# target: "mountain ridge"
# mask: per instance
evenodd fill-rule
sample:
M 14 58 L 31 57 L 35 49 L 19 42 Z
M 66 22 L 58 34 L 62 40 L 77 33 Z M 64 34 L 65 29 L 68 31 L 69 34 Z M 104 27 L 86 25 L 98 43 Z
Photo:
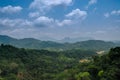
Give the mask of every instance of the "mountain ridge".
M 118 46 L 113 42 L 107 41 L 97 40 L 93 40 L 81 41 L 73 43 L 65 42 L 67 43 L 62 43 L 51 41 L 42 41 L 37 39 L 31 38 L 16 39 L 8 36 L 2 35 L 0 35 L 0 43 L 3 44 L 9 44 L 20 48 L 24 48 L 37 49 L 52 49 L 61 50 L 76 49 L 82 49 L 97 50 L 106 50 L 113 47 Z

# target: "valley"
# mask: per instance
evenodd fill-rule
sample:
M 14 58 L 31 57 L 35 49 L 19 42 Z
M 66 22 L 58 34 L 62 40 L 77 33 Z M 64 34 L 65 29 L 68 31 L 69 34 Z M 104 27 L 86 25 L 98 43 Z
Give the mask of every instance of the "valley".
M 0 36 L 0 45 L 1 43 L 0 50 L 0 80 L 97 80 L 118 80 L 119 73 L 120 68 L 119 67 L 120 63 L 118 62 L 120 58 L 120 47 L 116 46 L 120 46 L 113 42 L 107 42 L 99 40 L 92 40 L 84 41 L 73 43 L 61 43 L 50 41 L 43 41 L 32 38 L 18 39 L 12 38 L 8 36 Z M 112 47 L 117 47 L 115 48 Z

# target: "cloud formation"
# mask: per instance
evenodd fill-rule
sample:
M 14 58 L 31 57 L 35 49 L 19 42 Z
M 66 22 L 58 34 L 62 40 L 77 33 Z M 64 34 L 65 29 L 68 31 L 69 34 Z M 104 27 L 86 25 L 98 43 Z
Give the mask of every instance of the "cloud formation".
M 4 19 L 0 19 L 0 26 L 5 28 L 6 26 L 9 30 L 9 28 L 24 28 L 29 27 L 27 28 L 34 27 L 47 27 L 51 26 L 55 24 L 54 21 L 55 23 L 54 19 L 46 17 L 47 16 L 41 16 L 39 17 L 34 19 L 34 20 L 20 19 L 10 19 L 6 18 Z
M 49 26 L 50 27 L 54 25 L 54 19 L 44 16 L 42 16 L 38 17 L 38 18 L 34 20 L 33 25 L 37 27 L 48 27 Z
M 62 26 L 67 26 L 72 24 L 73 23 L 72 20 L 68 19 L 66 19 L 62 21 L 61 22 L 57 20 L 56 23 L 57 25 L 61 27 Z
M 111 13 L 111 15 L 120 15 L 120 10 L 113 10 Z
M 40 13 L 39 15 L 39 12 L 30 12 L 29 15 L 30 18 L 34 18 L 39 17 Z
M 86 9 L 90 8 L 88 7 L 90 6 L 97 3 L 97 0 L 89 0 L 88 5 L 87 4 Z
M 110 15 L 109 13 L 105 13 L 104 15 L 107 19 Z
M 15 6 L 7 5 L 9 6 L 1 7 L 0 8 L 0 12 L 3 13 L 11 13 L 9 14 L 20 12 L 23 8 L 19 6 Z
M 72 0 L 53 0 L 55 1 L 47 0 L 35 0 L 30 4 L 30 8 L 35 9 L 42 11 L 50 9 L 52 7 L 60 5 L 64 5 L 67 6 L 71 4 L 72 2 Z
M 72 26 L 74 24 L 76 24 L 76 22 L 80 22 L 86 18 L 87 14 L 87 12 L 85 11 L 83 11 L 79 9 L 74 9 L 76 10 L 73 10 L 69 13 L 64 16 L 66 17 L 61 20 L 57 19 L 55 19 L 50 17 L 44 16 L 40 16 L 39 12 L 35 12 L 29 13 L 29 17 L 33 19 L 12 19 L 6 18 L 0 19 L 0 25 L 4 27 L 13 27 L 11 28 L 15 27 L 19 27 L 17 26 L 22 27 L 27 27 L 25 26 L 32 27 L 57 27 Z
M 88 5 L 92 5 L 98 2 L 96 1 L 98 0 L 90 0 L 88 4 Z
M 28 21 L 29 20 L 19 19 L 10 19 L 6 18 L 4 19 L 0 19 L 0 26 L 5 29 L 11 29 L 20 28 L 24 28 L 32 26 L 32 22 Z
M 120 15 L 120 10 L 113 10 L 113 11 L 105 13 L 104 16 L 107 18 L 114 15 Z
M 76 10 L 71 10 L 73 11 L 69 13 L 65 16 L 68 18 L 73 19 L 79 20 L 77 19 L 81 20 L 85 19 L 87 15 L 87 12 L 85 11 L 83 11 L 79 9 L 74 9 Z

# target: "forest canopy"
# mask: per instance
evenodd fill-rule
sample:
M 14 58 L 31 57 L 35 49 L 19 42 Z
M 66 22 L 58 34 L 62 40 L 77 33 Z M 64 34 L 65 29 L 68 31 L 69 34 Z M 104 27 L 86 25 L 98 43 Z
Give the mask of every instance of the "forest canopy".
M 0 80 L 119 80 L 120 72 L 120 51 L 120 47 L 118 47 L 110 49 L 109 53 L 102 55 L 96 55 L 96 53 L 92 51 L 86 50 L 73 50 L 57 52 L 53 51 L 43 50 L 27 49 L 21 48 L 17 48 L 13 46 L 9 45 L 3 45 L 3 43 L 0 47 Z M 83 60 L 86 59 L 86 61 L 80 62 L 80 60 Z

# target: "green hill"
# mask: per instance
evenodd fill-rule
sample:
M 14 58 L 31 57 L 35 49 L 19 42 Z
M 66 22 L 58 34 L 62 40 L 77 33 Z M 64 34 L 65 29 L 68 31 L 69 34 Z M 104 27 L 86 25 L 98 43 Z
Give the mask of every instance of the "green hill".
M 21 49 L 8 45 L 3 45 L 3 43 L 0 47 L 0 80 L 54 80 L 56 75 L 57 74 L 58 74 L 66 69 L 72 68 L 74 66 L 78 63 L 80 59 L 87 58 L 92 57 L 90 56 L 96 55 L 96 53 L 92 51 L 77 50 L 57 52 L 44 50 L 40 50 L 24 49 L 23 48 Z
M 80 48 L 79 47 L 83 49 L 97 50 L 107 50 L 115 46 L 116 45 L 112 42 L 107 42 L 100 40 L 87 40 L 89 41 L 84 41 L 75 43 L 73 44 L 76 48 Z
M 16 41 L 18 40 L 5 35 L 0 35 L 0 43 L 3 43 L 8 44 L 12 42 Z
M 84 41 L 73 43 L 61 43 L 50 41 L 43 41 L 32 38 L 16 39 L 12 38 L 8 36 L 1 36 L 0 34 L 0 43 L 3 44 L 1 43 L 6 44 L 8 44 L 21 48 L 37 49 L 43 49 L 59 51 L 63 50 L 78 49 L 93 50 L 98 51 L 111 49 L 110 48 L 120 45 L 116 43 L 98 40 L 92 40 Z
M 57 46 L 57 48 L 61 46 L 62 44 L 50 41 L 43 41 L 32 38 L 16 39 L 12 38 L 12 37 L 0 35 L 0 43 L 3 44 L 8 44 L 21 48 L 26 48 L 35 49 L 39 49 L 52 48 L 56 48 Z
M 108 54 L 100 55 L 96 55 L 96 53 L 92 51 L 87 50 L 73 50 L 57 52 L 53 51 L 42 50 L 24 49 L 17 48 L 9 45 L 3 45 L 3 43 L 0 47 L 0 80 L 119 80 L 120 72 L 120 51 L 120 47 L 118 47 L 110 49 L 109 53 Z

